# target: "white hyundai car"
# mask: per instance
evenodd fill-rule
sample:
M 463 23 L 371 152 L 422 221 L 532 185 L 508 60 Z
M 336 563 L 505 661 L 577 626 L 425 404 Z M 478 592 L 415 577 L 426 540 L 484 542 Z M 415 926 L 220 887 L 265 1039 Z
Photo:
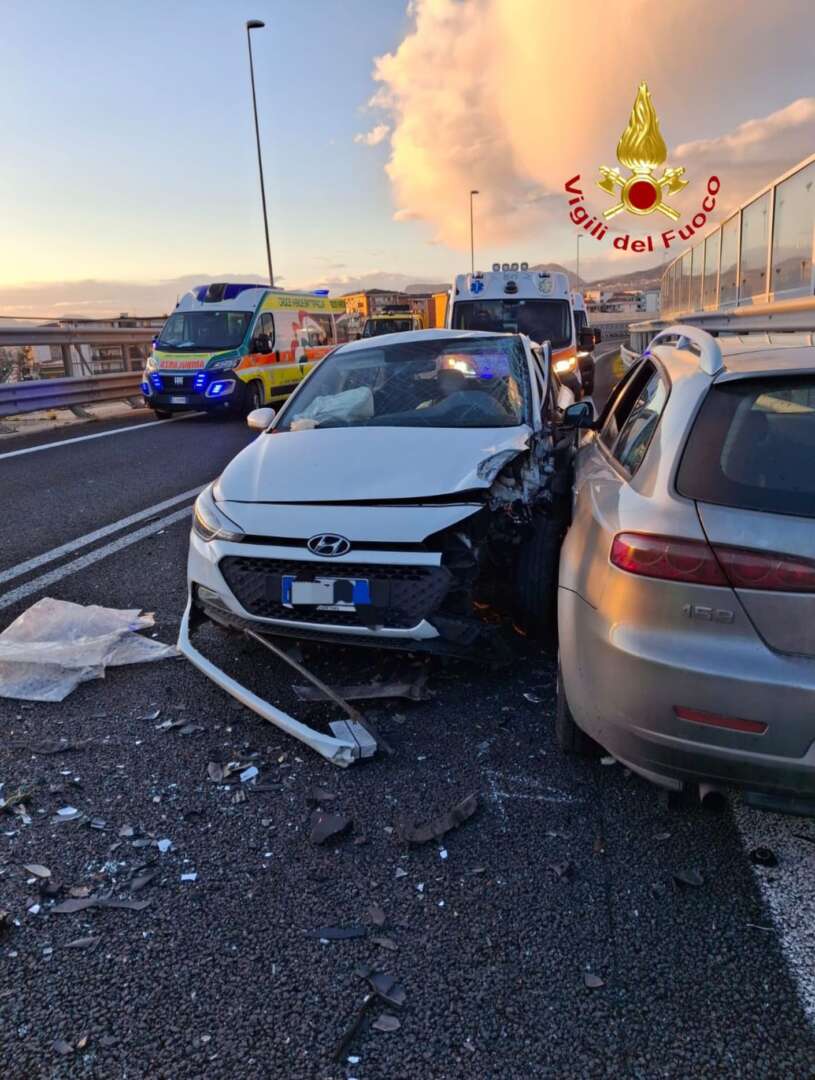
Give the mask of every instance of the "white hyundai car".
M 325 358 L 276 414 L 269 407 L 249 414 L 248 425 L 262 431 L 199 496 L 195 508 L 188 567 L 189 595 L 178 647 L 197 667 L 239 700 L 339 764 L 350 764 L 362 751 L 350 727 L 332 724 L 333 735 L 317 732 L 296 721 L 240 683 L 194 644 L 196 632 L 206 620 L 266 638 L 281 636 L 494 658 L 507 646 L 501 621 L 544 639 L 553 635 L 558 551 L 565 525 L 571 439 L 558 446 L 558 387 L 550 372 L 548 345 L 536 347 L 523 335 L 440 330 L 403 333 L 341 345 Z

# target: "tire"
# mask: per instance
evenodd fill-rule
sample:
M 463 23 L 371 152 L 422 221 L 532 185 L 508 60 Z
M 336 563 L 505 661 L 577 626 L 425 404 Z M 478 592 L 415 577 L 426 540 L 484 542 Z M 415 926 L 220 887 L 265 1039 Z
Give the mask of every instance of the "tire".
M 248 385 L 247 392 L 247 402 L 245 415 L 254 410 L 263 407 L 264 403 L 264 393 L 262 384 L 258 380 L 254 380 Z
M 515 621 L 527 636 L 541 643 L 545 651 L 554 652 L 556 648 L 557 636 L 556 603 L 557 599 L 557 583 L 560 547 L 565 530 L 565 523 L 562 515 L 556 514 L 541 519 L 536 525 L 534 535 L 520 547 L 515 585 Z
M 153 408 L 154 416 L 159 420 L 166 420 L 172 418 L 174 414 L 173 411 L 157 408 Z
M 557 684 L 555 722 L 555 735 L 558 746 L 563 753 L 570 755 L 589 757 L 597 757 L 601 751 L 601 747 L 577 725 L 573 717 L 566 698 L 560 661 L 558 657 Z

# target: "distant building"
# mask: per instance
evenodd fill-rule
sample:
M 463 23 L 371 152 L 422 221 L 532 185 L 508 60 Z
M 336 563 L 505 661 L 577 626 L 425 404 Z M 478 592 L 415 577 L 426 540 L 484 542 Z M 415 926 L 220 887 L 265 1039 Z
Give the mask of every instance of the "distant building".
M 355 314 L 363 318 L 382 313 L 387 309 L 396 306 L 409 306 L 409 298 L 407 294 L 401 292 L 373 288 L 366 290 L 345 294 L 341 297 L 345 301 L 346 311 L 350 314 Z

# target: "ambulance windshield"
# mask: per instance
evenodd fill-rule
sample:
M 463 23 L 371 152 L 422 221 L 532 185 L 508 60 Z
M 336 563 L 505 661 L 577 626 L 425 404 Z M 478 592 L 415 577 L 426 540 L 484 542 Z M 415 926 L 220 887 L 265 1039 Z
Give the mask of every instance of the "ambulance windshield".
M 566 347 L 572 343 L 572 324 L 570 306 L 567 300 L 549 299 L 487 299 L 489 300 L 455 301 L 452 324 L 454 329 L 518 333 L 527 334 L 536 344 L 549 340 L 554 349 Z
M 165 324 L 156 343 L 156 348 L 167 351 L 213 351 L 237 348 L 242 343 L 253 312 L 243 311 L 223 311 L 191 311 L 173 313 Z

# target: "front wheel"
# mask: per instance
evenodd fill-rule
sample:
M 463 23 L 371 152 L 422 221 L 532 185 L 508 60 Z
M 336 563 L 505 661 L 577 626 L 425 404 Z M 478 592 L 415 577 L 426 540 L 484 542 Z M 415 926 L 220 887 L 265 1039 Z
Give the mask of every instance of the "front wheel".
M 158 408 L 154 408 L 153 410 L 155 417 L 159 420 L 166 420 L 172 418 L 173 414 L 172 410 L 167 410 Z
M 576 724 L 568 704 L 564 688 L 562 671 L 559 656 L 558 659 L 556 703 L 555 720 L 555 735 L 558 746 L 565 754 L 595 757 L 600 753 L 600 746 Z
M 557 583 L 560 548 L 566 525 L 560 515 L 544 517 L 536 523 L 533 536 L 520 547 L 515 588 L 515 619 L 521 630 L 528 636 L 539 641 L 546 651 L 554 651 L 557 639 L 556 613 Z
M 246 416 L 250 412 L 263 407 L 264 403 L 264 393 L 262 384 L 259 381 L 255 380 L 248 385 Z

